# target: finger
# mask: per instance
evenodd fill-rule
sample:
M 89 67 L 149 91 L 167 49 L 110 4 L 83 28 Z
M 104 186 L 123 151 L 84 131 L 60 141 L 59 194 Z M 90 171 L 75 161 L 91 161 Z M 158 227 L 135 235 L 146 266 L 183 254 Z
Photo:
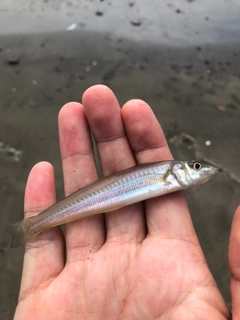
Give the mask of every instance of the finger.
M 124 105 L 122 109 L 122 116 L 128 138 L 138 163 L 160 161 L 173 159 L 169 149 L 163 132 L 159 124 L 150 107 L 144 102 L 140 100 L 131 100 Z M 175 192 L 175 193 L 159 197 L 146 201 L 146 206 L 147 212 L 146 216 L 148 231 L 150 235 L 156 234 L 165 237 L 183 237 L 185 238 L 193 234 L 196 240 L 195 234 L 188 208 L 185 200 L 181 192 Z
M 102 85 L 98 85 L 88 89 L 83 96 L 83 104 L 86 115 L 97 146 L 99 156 L 103 174 L 106 176 L 118 171 L 122 170 L 135 165 L 135 160 L 126 135 L 122 121 L 120 108 L 117 100 L 114 94 L 108 87 Z M 107 213 L 105 216 L 105 220 L 107 232 L 107 239 L 113 241 L 123 242 L 131 240 L 134 241 L 141 241 L 145 235 L 145 229 L 143 213 L 143 209 L 141 204 L 137 204 L 120 209 L 113 213 Z
M 59 114 L 59 126 L 60 146 L 62 161 L 63 171 L 65 190 L 65 194 L 68 195 L 72 193 L 87 184 L 97 179 L 97 173 L 93 153 L 91 137 L 88 124 L 84 112 L 82 105 L 78 103 L 73 102 L 65 105 L 61 110 Z M 105 237 L 105 231 L 103 223 L 103 217 L 99 215 L 91 217 L 74 221 L 66 225 L 66 234 L 67 260 L 72 261 L 79 258 L 80 254 L 83 259 L 84 257 L 84 253 L 88 254 L 89 250 L 96 250 L 103 244 Z
M 26 243 L 25 250 L 20 295 L 30 294 L 40 285 L 47 285 L 51 281 L 62 271 L 64 264 L 64 244 L 62 230 L 58 227 L 48 229 L 37 235 Z M 41 162 L 34 166 L 29 175 L 26 187 L 24 208 L 25 214 L 25 218 L 36 215 L 51 205 L 56 202 L 56 193 L 53 166 L 49 163 L 45 162 Z
M 231 284 L 230 286 L 232 299 L 232 307 L 233 319 L 240 319 L 240 206 L 238 206 L 234 215 L 230 234 L 229 247 L 229 263 L 230 271 L 232 275 Z

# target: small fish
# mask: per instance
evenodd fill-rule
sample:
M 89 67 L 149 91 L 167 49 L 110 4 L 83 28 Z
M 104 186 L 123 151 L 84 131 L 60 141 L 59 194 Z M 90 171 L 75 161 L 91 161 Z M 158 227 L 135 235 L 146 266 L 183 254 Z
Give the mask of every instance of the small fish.
M 158 162 L 141 164 L 127 169 L 107 177 L 102 178 L 82 188 L 61 201 L 56 203 L 40 213 L 36 216 L 26 218 L 8 227 L 6 231 L 12 235 L 12 247 L 16 247 L 46 229 L 72 221 L 93 215 L 112 211 L 131 204 L 148 199 L 176 191 L 185 189 L 197 184 L 201 184 L 209 180 L 219 169 L 199 161 L 169 161 Z

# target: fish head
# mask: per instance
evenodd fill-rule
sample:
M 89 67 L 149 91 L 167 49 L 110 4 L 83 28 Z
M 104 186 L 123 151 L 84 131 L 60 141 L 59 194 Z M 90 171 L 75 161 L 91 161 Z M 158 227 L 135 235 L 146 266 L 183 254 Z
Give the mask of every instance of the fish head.
M 172 169 L 172 173 L 182 187 L 187 188 L 193 185 L 200 184 L 201 184 L 207 181 L 217 173 L 219 169 L 218 168 L 198 160 L 193 160 L 191 161 L 184 161 L 173 164 Z

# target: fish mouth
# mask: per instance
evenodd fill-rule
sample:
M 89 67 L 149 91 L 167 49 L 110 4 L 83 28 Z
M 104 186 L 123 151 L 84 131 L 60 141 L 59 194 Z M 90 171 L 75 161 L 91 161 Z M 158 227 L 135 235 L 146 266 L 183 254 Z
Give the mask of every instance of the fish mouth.
M 219 170 L 219 168 L 214 166 L 209 165 L 209 170 L 210 168 L 209 172 L 210 170 L 211 175 L 215 175 Z
M 218 167 L 210 166 L 212 165 L 207 165 L 206 171 L 205 171 L 206 173 L 204 179 L 203 178 L 202 183 L 204 183 L 211 179 L 212 177 L 218 173 L 219 169 Z

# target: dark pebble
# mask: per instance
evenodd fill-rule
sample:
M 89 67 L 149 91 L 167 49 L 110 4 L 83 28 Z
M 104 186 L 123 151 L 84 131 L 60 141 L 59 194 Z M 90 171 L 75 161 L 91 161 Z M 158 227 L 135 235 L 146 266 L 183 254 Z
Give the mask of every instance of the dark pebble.
M 8 60 L 8 64 L 11 65 L 18 65 L 20 62 L 21 61 L 17 58 L 11 57 L 13 58 L 9 58 Z
M 132 25 L 137 27 L 141 26 L 141 21 L 139 20 L 132 20 L 130 21 Z
M 97 11 L 95 12 L 96 16 L 103 16 L 103 12 L 101 11 Z

